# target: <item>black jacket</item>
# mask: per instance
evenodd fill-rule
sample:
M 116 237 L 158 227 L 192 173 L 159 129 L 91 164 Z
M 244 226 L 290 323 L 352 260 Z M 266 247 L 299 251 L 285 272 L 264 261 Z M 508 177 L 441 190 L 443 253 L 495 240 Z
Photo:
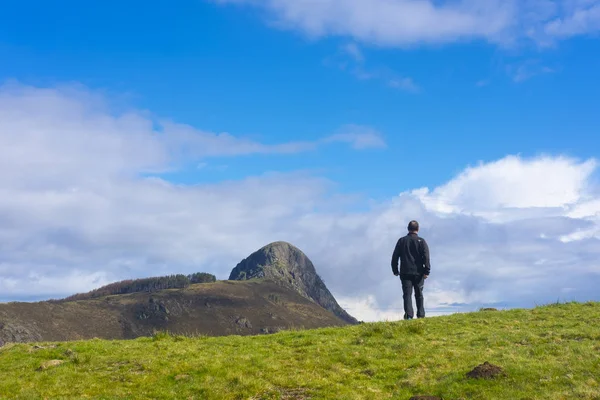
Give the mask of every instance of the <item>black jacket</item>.
M 419 275 L 429 275 L 431 270 L 430 263 L 429 249 L 426 241 L 415 233 L 411 233 L 399 239 L 394 250 L 391 262 L 392 270 L 394 274 Z M 398 265 L 400 259 L 400 271 L 398 271 Z

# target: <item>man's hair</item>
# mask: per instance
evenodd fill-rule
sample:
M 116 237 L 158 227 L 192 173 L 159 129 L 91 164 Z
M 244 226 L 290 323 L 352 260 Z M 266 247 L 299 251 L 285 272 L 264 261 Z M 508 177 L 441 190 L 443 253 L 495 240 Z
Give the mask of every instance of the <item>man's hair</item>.
M 410 222 L 408 225 L 408 231 L 413 232 L 418 232 L 419 230 L 419 224 L 417 221 L 413 220 L 414 221 L 410 221 Z

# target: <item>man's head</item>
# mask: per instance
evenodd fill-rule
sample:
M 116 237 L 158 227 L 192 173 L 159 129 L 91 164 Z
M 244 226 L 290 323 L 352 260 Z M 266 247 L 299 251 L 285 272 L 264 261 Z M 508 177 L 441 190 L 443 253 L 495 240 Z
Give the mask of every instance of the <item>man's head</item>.
M 410 222 L 408 225 L 408 231 L 412 233 L 417 233 L 419 230 L 419 224 L 417 221 L 413 220 L 414 221 L 410 221 Z

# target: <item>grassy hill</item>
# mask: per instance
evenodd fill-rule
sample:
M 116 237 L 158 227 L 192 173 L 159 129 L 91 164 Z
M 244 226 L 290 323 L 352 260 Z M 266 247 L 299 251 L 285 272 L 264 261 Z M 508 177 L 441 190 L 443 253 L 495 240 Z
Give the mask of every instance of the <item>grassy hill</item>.
M 222 281 L 192 285 L 184 289 L 171 289 L 154 292 L 141 292 L 74 301 L 0 304 L 0 342 L 24 342 L 81 340 L 94 338 L 115 339 L 129 339 L 152 335 L 157 329 L 186 335 L 201 334 L 214 336 L 229 335 L 254 335 L 292 328 L 313 328 L 348 325 L 347 323 L 295 291 L 270 281 L 253 280 L 244 282 Z
M 233 270 L 228 281 L 217 281 L 214 275 L 203 273 L 188 275 L 173 275 L 115 282 L 87 293 L 79 293 L 64 299 L 31 303 L 0 303 L 0 343 L 23 343 L 43 341 L 64 341 L 97 338 L 116 340 L 151 336 L 155 330 L 169 331 L 176 334 L 221 336 L 234 335 L 253 335 L 297 328 L 310 329 L 358 324 L 357 320 L 342 309 L 317 273 L 313 264 L 301 250 L 289 243 L 280 241 L 266 245 L 243 260 Z
M 326 328 L 309 331 L 291 331 L 259 336 L 200 337 L 192 338 L 161 333 L 149 338 L 121 341 L 94 340 L 51 344 L 10 344 L 0 349 L 0 398 L 35 399 L 49 398 L 130 399 L 166 398 L 189 399 L 408 399 L 414 395 L 434 395 L 447 399 L 600 399 L 600 303 L 570 304 L 539 307 L 531 310 L 487 311 L 420 320 L 366 324 L 337 328 Z M 489 380 L 467 379 L 466 374 L 476 366 L 487 361 L 503 368 L 505 375 Z M 63 364 L 38 370 L 42 363 L 57 359 Z

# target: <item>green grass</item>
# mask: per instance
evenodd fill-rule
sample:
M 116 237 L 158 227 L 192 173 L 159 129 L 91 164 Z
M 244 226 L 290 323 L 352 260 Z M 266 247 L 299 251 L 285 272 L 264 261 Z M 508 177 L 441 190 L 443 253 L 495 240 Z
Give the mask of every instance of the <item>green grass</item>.
M 96 340 L 42 345 L 42 350 L 23 344 L 6 346 L 0 350 L 0 398 L 29 399 L 93 398 L 101 399 L 408 399 L 413 395 L 436 395 L 446 399 L 600 399 L 600 303 L 570 303 L 540 307 L 530 310 L 486 311 L 420 320 L 366 324 L 344 328 L 331 328 L 308 331 L 289 331 L 267 336 L 249 337 L 192 338 L 161 333 L 153 337 L 127 341 Z M 507 375 L 491 380 L 471 380 L 465 376 L 472 368 L 486 361 L 501 366 Z M 42 371 L 37 370 L 42 362 L 55 359 L 64 360 L 64 364 Z

